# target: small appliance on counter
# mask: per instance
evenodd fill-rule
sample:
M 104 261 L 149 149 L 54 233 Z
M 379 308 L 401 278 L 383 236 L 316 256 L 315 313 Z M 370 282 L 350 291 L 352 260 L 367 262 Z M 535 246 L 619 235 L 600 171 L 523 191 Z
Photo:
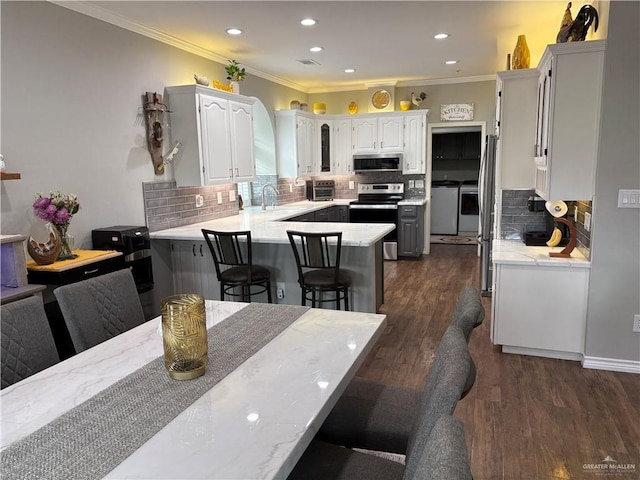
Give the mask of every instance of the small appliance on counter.
M 335 180 L 308 180 L 306 183 L 306 199 L 312 201 L 329 201 L 335 198 Z
M 131 269 L 138 292 L 139 293 L 147 292 L 152 289 L 154 284 L 153 277 L 150 238 L 147 226 L 111 226 L 113 227 L 101 228 L 92 230 L 92 236 L 93 248 L 97 250 L 114 250 L 122 252 L 124 255 L 125 266 Z

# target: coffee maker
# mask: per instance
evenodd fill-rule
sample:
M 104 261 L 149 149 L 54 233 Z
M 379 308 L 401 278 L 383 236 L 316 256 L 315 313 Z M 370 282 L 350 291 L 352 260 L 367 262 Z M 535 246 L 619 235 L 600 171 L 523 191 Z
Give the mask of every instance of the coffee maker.
M 546 242 L 550 239 L 554 229 L 556 227 L 562 232 L 562 238 L 558 246 L 565 246 L 569 240 L 569 234 L 567 226 L 561 223 L 554 221 L 554 216 L 549 213 L 546 208 L 544 199 L 540 197 L 532 197 L 534 196 L 528 198 L 528 211 L 533 212 L 544 212 L 545 226 L 545 230 L 538 230 L 526 231 L 524 234 L 524 241 L 527 246 L 547 246 Z

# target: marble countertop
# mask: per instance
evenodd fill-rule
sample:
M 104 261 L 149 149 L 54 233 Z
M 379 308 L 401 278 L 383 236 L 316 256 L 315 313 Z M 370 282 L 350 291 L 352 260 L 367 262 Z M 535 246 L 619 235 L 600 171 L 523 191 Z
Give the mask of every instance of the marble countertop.
M 197 223 L 185 226 L 162 230 L 150 233 L 150 239 L 200 241 L 204 240 L 201 229 L 229 231 L 250 230 L 253 243 L 276 243 L 289 244 L 286 230 L 294 230 L 308 232 L 342 231 L 342 246 L 358 246 L 365 247 L 372 246 L 395 228 L 394 224 L 382 224 L 315 222 L 295 222 L 286 220 L 296 216 L 326 208 L 335 205 L 347 205 L 353 200 L 336 200 L 321 202 L 302 201 L 269 208 L 264 211 L 258 206 L 247 207 L 236 215 L 205 222 Z
M 497 264 L 530 265 L 565 267 L 590 268 L 590 262 L 575 248 L 571 253 L 571 258 L 566 258 L 550 257 L 548 252 L 560 252 L 564 247 L 529 246 L 525 245 L 521 240 L 494 240 L 492 244 L 492 261 Z
M 407 198 L 397 203 L 400 205 L 418 205 L 418 206 L 427 204 L 427 199 L 423 197 L 417 197 L 413 198 Z
M 297 320 L 163 428 L 117 467 L 106 478 L 172 479 L 177 478 L 286 478 L 384 329 L 385 315 L 317 309 L 310 309 Z M 2 412 L 1 449 L 21 439 L 163 354 L 162 339 L 158 332 L 160 318 L 156 318 L 4 389 L 0 393 Z M 248 305 L 243 303 L 206 301 L 207 327 L 218 323 Z

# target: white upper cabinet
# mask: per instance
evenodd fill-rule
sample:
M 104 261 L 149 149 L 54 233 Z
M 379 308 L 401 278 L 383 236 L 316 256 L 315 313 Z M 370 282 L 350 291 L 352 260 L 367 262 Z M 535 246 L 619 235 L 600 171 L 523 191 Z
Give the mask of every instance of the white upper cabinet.
M 276 112 L 276 139 L 278 174 L 281 178 L 292 178 L 314 174 L 318 154 L 317 149 L 318 140 L 316 131 L 317 125 L 315 115 L 297 110 L 282 110 Z
M 498 136 L 496 174 L 496 189 L 534 189 L 535 175 L 535 166 L 532 160 L 535 140 L 538 73 L 537 69 L 522 69 L 498 72 L 497 76 L 496 109 L 496 132 Z
M 241 181 L 249 181 L 255 178 L 254 140 L 253 131 L 253 99 L 197 85 L 166 87 L 168 105 L 170 109 L 171 139 L 183 143 L 182 151 L 172 165 L 177 186 L 200 186 Z
M 403 161 L 403 174 L 425 174 L 426 152 L 426 126 L 427 120 L 425 112 L 419 114 L 404 116 L 404 138 Z
M 368 117 L 352 119 L 352 139 L 354 147 L 354 153 L 360 154 L 373 153 L 399 153 L 403 151 L 404 145 L 404 120 L 402 116 L 383 116 L 381 115 Z
M 535 193 L 548 200 L 591 200 L 594 194 L 594 184 L 598 145 L 603 73 L 605 40 L 548 45 L 538 66 L 537 118 L 535 140 Z
M 341 175 L 353 174 L 353 154 L 351 118 L 343 118 L 334 119 L 334 136 L 333 145 L 335 146 L 332 164 L 332 173 Z

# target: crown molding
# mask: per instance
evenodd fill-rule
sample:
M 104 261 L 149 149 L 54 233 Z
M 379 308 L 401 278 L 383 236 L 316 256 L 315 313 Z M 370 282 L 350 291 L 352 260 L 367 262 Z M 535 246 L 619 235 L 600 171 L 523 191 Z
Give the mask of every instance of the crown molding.
M 86 1 L 72 1 L 46 0 L 50 3 L 105 22 L 121 28 L 125 29 L 179 49 L 219 63 L 226 66 L 228 59 L 216 53 L 134 21 Z M 456 77 L 437 79 L 418 79 L 407 81 L 396 81 L 364 82 L 363 84 L 328 87 L 307 87 L 280 77 L 246 66 L 246 71 L 251 74 L 274 83 L 308 94 L 321 93 L 328 93 L 363 90 L 373 86 L 386 86 L 407 87 L 466 83 L 497 80 L 495 74 L 472 77 Z
M 70 1 L 48 0 L 48 2 L 84 15 L 91 17 L 169 45 L 185 51 L 216 62 L 226 66 L 228 59 L 216 53 L 154 29 L 142 24 L 133 21 L 85 1 Z M 257 70 L 247 66 L 246 71 L 256 76 L 283 86 L 307 93 L 307 88 L 294 82 Z

